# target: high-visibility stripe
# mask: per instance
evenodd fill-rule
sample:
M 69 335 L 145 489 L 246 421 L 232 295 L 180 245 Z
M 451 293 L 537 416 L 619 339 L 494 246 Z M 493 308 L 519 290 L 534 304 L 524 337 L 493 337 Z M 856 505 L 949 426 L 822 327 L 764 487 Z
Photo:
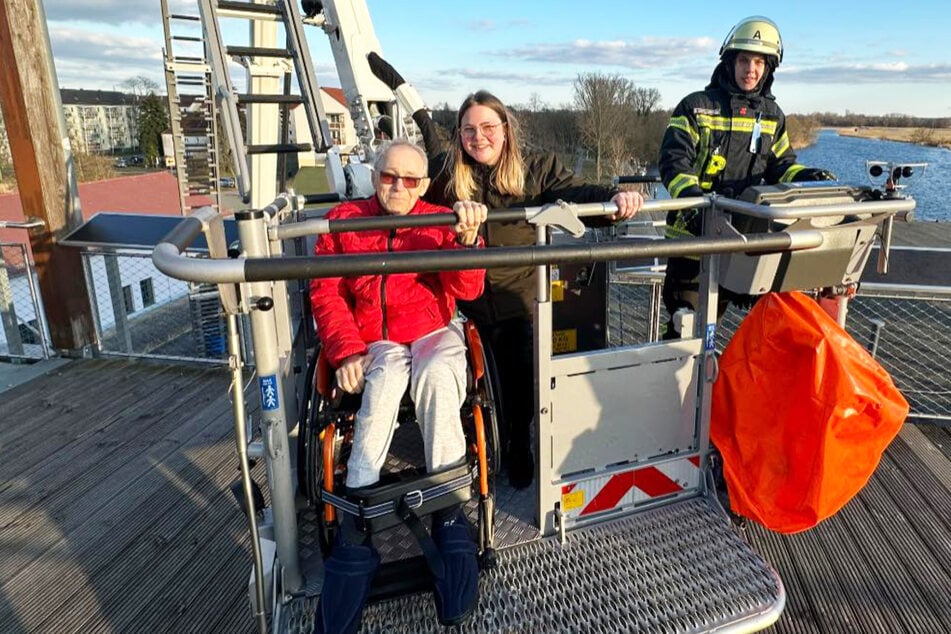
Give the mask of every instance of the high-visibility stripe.
M 697 176 L 693 174 L 682 173 L 675 176 L 670 182 L 668 186 L 668 191 L 673 198 L 677 198 L 681 192 L 692 186 L 699 186 L 699 180 Z
M 621 501 L 621 499 L 633 488 L 635 479 L 633 470 L 612 476 L 591 501 L 586 505 L 581 514 L 584 515 L 613 508 Z
M 707 128 L 720 131 L 728 132 L 752 132 L 756 119 L 751 117 L 729 117 L 699 114 L 697 117 L 697 121 L 700 128 Z M 778 121 L 773 120 L 768 120 L 760 119 L 760 128 L 762 133 L 772 135 L 776 133 Z
M 698 143 L 699 139 L 699 134 L 690 123 L 689 119 L 683 115 L 678 117 L 672 117 L 668 125 L 668 128 L 672 128 L 680 130 L 689 134 L 694 144 Z
M 789 167 L 784 174 L 780 177 L 779 182 L 784 183 L 792 182 L 797 174 L 806 168 L 804 165 L 796 163 Z
M 637 471 L 634 480 L 635 486 L 643 491 L 650 497 L 660 497 L 681 491 L 683 487 L 676 482 L 672 480 L 665 474 L 655 467 L 648 467 Z
M 628 507 L 649 502 L 653 498 L 674 494 L 700 486 L 700 455 L 693 455 L 613 474 L 596 476 L 562 485 L 561 489 L 564 515 L 569 518 L 578 518 L 621 507 Z
M 771 147 L 772 154 L 777 158 L 781 157 L 789 148 L 790 144 L 787 134 L 784 132 L 781 136 Z

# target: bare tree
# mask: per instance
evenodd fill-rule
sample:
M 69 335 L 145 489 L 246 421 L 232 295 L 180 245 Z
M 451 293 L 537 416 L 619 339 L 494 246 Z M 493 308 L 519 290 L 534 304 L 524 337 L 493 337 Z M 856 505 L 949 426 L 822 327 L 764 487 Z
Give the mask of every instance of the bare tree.
M 138 75 L 124 80 L 120 84 L 128 93 L 132 95 L 132 103 L 131 122 L 137 123 L 141 117 L 141 106 L 143 102 L 148 96 L 157 94 L 159 87 L 157 83 L 148 77 L 142 75 Z M 139 149 L 139 133 L 137 129 L 132 135 L 133 148 Z
M 631 81 L 618 75 L 607 75 L 595 73 L 587 73 L 578 75 L 574 85 L 575 102 L 579 112 L 579 127 L 582 142 L 594 153 L 596 179 L 601 180 L 605 162 L 617 173 L 629 159 L 631 136 L 635 122 L 635 116 L 633 92 L 635 88 Z
M 126 79 L 119 84 L 133 96 L 136 105 L 146 96 L 157 93 L 159 86 L 156 82 L 148 77 L 140 75 Z

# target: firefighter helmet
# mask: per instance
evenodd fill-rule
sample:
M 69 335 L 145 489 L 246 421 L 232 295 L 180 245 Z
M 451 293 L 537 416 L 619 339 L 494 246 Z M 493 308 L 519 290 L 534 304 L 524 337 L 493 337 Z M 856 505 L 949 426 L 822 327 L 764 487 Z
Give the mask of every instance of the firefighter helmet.
M 782 41 L 778 28 L 774 22 L 762 16 L 751 16 L 740 21 L 733 27 L 722 44 L 720 51 L 720 57 L 730 51 L 738 51 L 742 50 L 773 57 L 777 66 L 782 60 L 783 52 Z

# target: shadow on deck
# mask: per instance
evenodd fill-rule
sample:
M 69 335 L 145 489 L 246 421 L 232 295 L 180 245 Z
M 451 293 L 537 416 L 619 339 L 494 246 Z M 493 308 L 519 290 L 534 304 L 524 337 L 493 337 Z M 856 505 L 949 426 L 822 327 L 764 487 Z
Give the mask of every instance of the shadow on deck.
M 0 399 L 0 629 L 4 633 L 142 632 L 253 632 L 246 594 L 250 563 L 246 525 L 227 488 L 238 475 L 234 450 L 227 373 L 221 368 L 199 368 L 121 360 L 82 360 L 69 363 L 4 393 Z M 786 610 L 772 632 L 951 632 L 951 429 L 907 424 L 864 491 L 834 518 L 808 533 L 782 537 L 753 526 L 746 536 L 779 571 L 789 593 Z

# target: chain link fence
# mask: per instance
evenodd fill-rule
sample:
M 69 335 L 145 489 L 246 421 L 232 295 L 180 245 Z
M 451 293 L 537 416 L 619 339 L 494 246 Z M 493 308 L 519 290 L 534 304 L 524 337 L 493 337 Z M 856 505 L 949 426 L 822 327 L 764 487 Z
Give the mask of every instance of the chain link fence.
M 34 270 L 25 245 L 20 243 L 0 243 L 0 324 L 0 357 L 4 358 L 33 360 L 49 358 L 50 352 L 48 331 Z
M 951 420 L 951 373 L 946 368 L 951 352 L 951 288 L 867 284 L 861 286 L 858 295 L 850 301 L 846 330 L 859 343 L 865 346 L 888 372 L 911 406 L 910 417 Z M 608 317 L 609 346 L 634 345 L 657 341 L 668 317 L 660 298 L 664 272 L 643 270 L 617 270 L 612 274 L 609 286 Z M 717 330 L 717 348 L 722 351 L 748 311 L 731 306 L 724 315 Z
M 158 271 L 151 262 L 151 252 L 119 251 L 115 253 L 84 252 L 85 267 L 102 354 L 197 361 L 227 362 L 225 319 L 215 286 L 192 284 L 170 278 Z

